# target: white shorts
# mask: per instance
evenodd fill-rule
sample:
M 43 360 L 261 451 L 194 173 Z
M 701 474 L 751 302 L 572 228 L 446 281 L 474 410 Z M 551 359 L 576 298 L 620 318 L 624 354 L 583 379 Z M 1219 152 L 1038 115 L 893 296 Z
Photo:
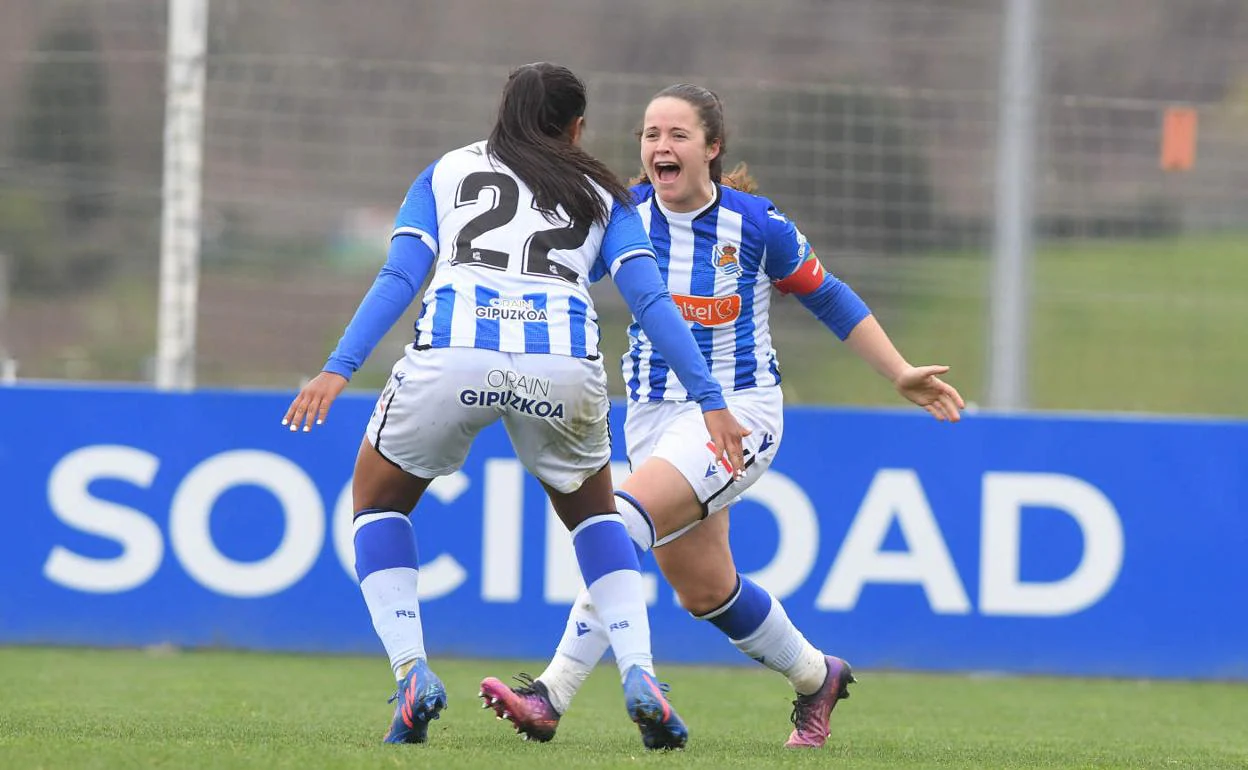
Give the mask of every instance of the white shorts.
M 406 472 L 426 479 L 451 474 L 461 468 L 475 436 L 501 417 L 518 458 L 531 474 L 560 492 L 569 494 L 610 461 L 609 404 L 606 375 L 601 361 L 550 354 L 507 353 L 473 348 L 416 348 L 409 344 L 381 394 L 368 424 L 366 437 L 382 456 Z
M 709 446 L 710 440 L 699 405 L 693 402 L 628 402 L 624 429 L 630 467 L 635 470 L 650 457 L 660 457 L 677 468 L 691 486 L 708 513 L 728 507 L 770 467 L 781 439 L 783 430 L 783 393 L 778 385 L 724 393 L 727 405 L 740 423 L 753 432 L 743 440 L 746 470 L 743 477 L 734 481 L 725 463 L 717 461 Z

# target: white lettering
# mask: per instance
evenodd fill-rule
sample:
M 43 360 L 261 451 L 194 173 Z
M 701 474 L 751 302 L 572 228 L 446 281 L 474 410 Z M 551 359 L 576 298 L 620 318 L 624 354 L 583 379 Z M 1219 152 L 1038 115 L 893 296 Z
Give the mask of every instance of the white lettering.
M 1076 613 L 1099 601 L 1115 583 L 1123 562 L 1124 538 L 1120 519 L 1111 501 L 1099 489 L 1084 481 L 1067 475 L 1034 473 L 986 473 L 983 479 L 983 504 L 979 609 L 984 615 L 1057 616 Z M 1063 579 L 1050 582 L 1022 582 L 1020 578 L 1022 509 L 1029 506 L 1059 509 L 1075 520 L 1083 534 L 1083 553 L 1078 567 Z
M 91 482 L 98 479 L 115 478 L 143 488 L 150 487 L 160 463 L 151 453 L 127 446 L 99 445 L 81 448 L 64 456 L 51 471 L 48 484 L 48 497 L 52 512 L 64 523 L 80 531 L 116 542 L 121 548 L 120 555 L 109 558 L 86 557 L 59 545 L 53 547 L 44 565 L 43 574 L 51 581 L 65 587 L 89 593 L 116 593 L 133 589 L 147 582 L 157 571 L 162 561 L 164 547 L 160 528 L 141 512 L 126 506 L 96 498 L 89 491 Z
M 337 557 L 343 568 L 353 581 L 358 580 L 355 570 L 354 537 L 354 509 L 352 487 L 352 481 L 348 480 L 339 493 L 331 514 L 331 536 Z
M 464 584 L 468 577 L 468 572 L 453 556 L 444 552 L 432 560 L 419 566 L 420 576 L 418 587 L 418 598 L 423 601 L 437 599 L 449 594 Z M 461 496 L 469 487 L 471 482 L 467 475 L 457 471 L 451 475 L 435 478 L 426 491 L 444 505 L 449 505 Z M 419 519 L 413 522 L 414 529 L 419 530 Z
M 268 596 L 284 590 L 301 580 L 316 560 L 324 541 L 325 513 L 319 492 L 303 470 L 292 461 L 269 452 L 250 450 L 238 450 L 219 454 L 203 462 L 191 470 L 177 490 L 171 504 L 169 531 L 171 545 L 186 571 L 202 585 L 223 595 L 248 598 Z M 283 539 L 271 555 L 253 562 L 238 562 L 222 554 L 212 539 L 210 521 L 215 503 L 227 489 L 244 485 L 257 486 L 273 494 L 279 501 L 284 519 Z
M 319 491 L 303 469 L 285 457 L 266 451 L 238 450 L 211 456 L 192 469 L 177 488 L 169 505 L 169 544 L 189 576 L 210 590 L 232 597 L 261 597 L 278 593 L 301 581 L 313 567 L 324 544 L 326 522 Z M 1049 617 L 1077 613 L 1100 601 L 1114 587 L 1123 566 L 1125 543 L 1121 519 L 1112 502 L 1098 488 L 1080 479 L 1060 474 L 992 472 L 983 474 L 978 604 L 983 615 Z M 816 598 L 815 608 L 825 611 L 852 611 L 867 584 L 918 585 L 936 614 L 967 614 L 973 609 L 918 476 L 914 469 L 882 469 L 875 475 Z M 100 445 L 81 448 L 64 456 L 49 474 L 47 495 L 52 513 L 67 526 L 113 545 L 109 558 L 86 556 L 60 544 L 51 548 L 42 569 L 52 583 L 86 593 L 115 593 L 139 588 L 158 572 L 165 554 L 161 528 L 141 510 L 97 497 L 92 490 L 98 479 L 150 489 L 161 461 L 149 452 L 128 446 Z M 526 473 L 516 459 L 490 458 L 483 463 L 480 599 L 493 603 L 521 602 L 525 560 L 543 556 L 524 552 Z M 807 493 L 789 477 L 772 469 L 742 496 L 764 507 L 775 520 L 780 540 L 767 565 L 749 575 L 779 598 L 789 597 L 809 581 L 820 551 L 820 521 Z M 256 486 L 275 497 L 283 519 L 281 541 L 264 559 L 242 562 L 225 555 L 211 537 L 211 517 L 223 493 L 237 486 Z M 1027 507 L 1051 508 L 1070 517 L 1079 526 L 1083 544 L 1078 565 L 1058 580 L 1024 581 L 1021 576 L 1023 514 Z M 543 599 L 550 604 L 570 604 L 584 585 L 567 529 L 546 504 Z M 466 584 L 472 576 L 450 552 L 445 551 L 420 566 L 421 600 L 444 598 Z M 346 483 L 333 501 L 332 546 L 345 571 L 354 579 L 351 484 Z M 491 394 L 509 409 L 546 416 L 549 404 L 510 391 L 462 391 L 482 403 Z M 453 506 L 473 484 L 467 475 L 460 472 L 434 480 L 428 492 L 444 505 Z M 541 381 L 504 370 L 492 372 L 507 388 L 537 390 Z M 882 550 L 894 522 L 906 541 L 905 551 Z M 615 462 L 611 468 L 617 487 L 630 475 L 627 463 Z M 657 596 L 656 576 L 644 573 L 647 604 Z
M 482 600 L 490 602 L 514 602 L 520 600 L 522 565 L 524 481 L 525 471 L 521 463 L 513 459 L 491 459 L 484 462 L 485 484 L 482 535 Z
M 939 614 L 968 614 L 971 606 L 916 473 L 910 469 L 881 469 L 876 475 L 857 513 L 835 562 L 816 600 L 816 608 L 823 610 L 850 610 L 856 605 L 863 586 L 869 582 L 892 584 L 917 584 L 923 587 L 933 611 Z M 898 523 L 910 550 L 906 552 L 887 552 L 880 550 L 894 520 Z

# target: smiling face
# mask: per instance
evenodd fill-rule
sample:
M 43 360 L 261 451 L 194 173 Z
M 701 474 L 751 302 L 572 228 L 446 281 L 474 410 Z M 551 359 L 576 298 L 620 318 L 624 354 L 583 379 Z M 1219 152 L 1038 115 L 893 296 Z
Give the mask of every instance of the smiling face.
M 675 97 L 658 97 L 648 105 L 643 121 L 640 139 L 641 163 L 661 202 L 671 211 L 682 212 L 693 211 L 712 201 L 715 189 L 710 176 L 710 163 L 719 154 L 720 143 L 717 139 L 708 145 L 705 128 L 694 106 L 683 99 Z

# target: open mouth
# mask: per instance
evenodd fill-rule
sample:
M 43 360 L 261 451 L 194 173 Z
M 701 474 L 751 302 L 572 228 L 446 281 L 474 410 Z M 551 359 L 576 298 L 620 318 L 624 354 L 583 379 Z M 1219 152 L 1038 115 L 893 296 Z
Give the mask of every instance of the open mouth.
M 659 162 L 654 164 L 656 181 L 663 183 L 670 183 L 677 179 L 680 173 L 680 169 L 679 165 L 669 162 Z

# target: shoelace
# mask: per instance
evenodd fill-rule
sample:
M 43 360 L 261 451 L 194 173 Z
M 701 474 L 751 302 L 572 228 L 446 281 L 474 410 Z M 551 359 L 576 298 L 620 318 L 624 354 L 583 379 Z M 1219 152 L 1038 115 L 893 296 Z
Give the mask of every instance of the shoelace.
M 511 687 L 514 693 L 525 696 L 532 695 L 542 696 L 536 689 L 537 682 L 531 675 L 522 672 L 512 677 L 520 685 L 516 687 Z
M 814 708 L 815 694 L 808 696 L 800 696 L 792 702 L 793 708 L 790 719 L 791 723 L 800 730 L 806 729 L 814 717 Z
M 392 703 L 399 699 L 402 691 L 402 682 L 399 683 L 394 694 L 388 699 L 387 703 Z
M 670 703 L 674 701 L 673 700 L 670 695 L 671 687 L 669 683 L 656 680 L 656 684 L 666 700 Z

